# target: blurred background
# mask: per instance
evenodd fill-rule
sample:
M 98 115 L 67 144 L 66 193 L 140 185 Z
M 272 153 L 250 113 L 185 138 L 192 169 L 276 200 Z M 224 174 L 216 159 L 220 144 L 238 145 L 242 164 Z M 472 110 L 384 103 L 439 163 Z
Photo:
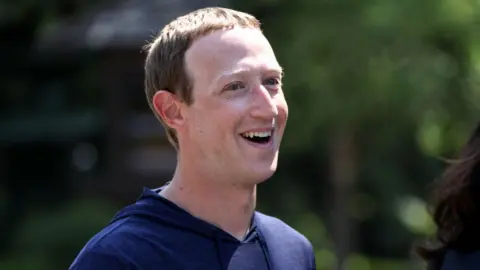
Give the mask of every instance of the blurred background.
M 453 158 L 480 117 L 480 2 L 468 0 L 233 0 L 229 1 L 199 0 L 43 0 L 0 0 L 0 270 L 58 270 L 67 268 L 86 241 L 105 225 L 120 208 L 135 201 L 144 186 L 154 188 L 170 179 L 175 165 L 175 152 L 166 140 L 162 128 L 149 110 L 143 91 L 143 54 L 140 48 L 170 20 L 194 9 L 214 5 L 226 6 L 252 13 L 262 21 L 265 32 L 286 72 L 285 90 L 290 109 L 290 116 L 281 153 L 279 170 L 273 178 L 259 187 L 259 209 L 284 220 L 307 236 L 315 247 L 318 270 L 346 270 L 423 269 L 423 264 L 411 254 L 412 242 L 433 235 L 435 230 L 428 211 L 429 192 L 445 166 L 445 159 Z

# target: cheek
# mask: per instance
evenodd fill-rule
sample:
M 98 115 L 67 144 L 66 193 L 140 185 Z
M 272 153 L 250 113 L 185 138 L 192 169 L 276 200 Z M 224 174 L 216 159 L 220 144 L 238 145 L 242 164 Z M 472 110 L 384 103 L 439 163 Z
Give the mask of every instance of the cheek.
M 206 134 L 208 130 L 205 124 L 202 125 L 203 121 L 204 122 L 201 111 L 196 111 L 192 110 L 190 111 L 189 111 L 186 123 L 186 131 L 188 134 L 189 138 L 193 141 L 203 141 L 205 137 L 209 136 Z
M 235 132 L 237 124 L 238 124 L 238 116 L 229 112 L 228 112 L 222 111 L 224 112 L 219 112 L 216 114 L 214 119 L 212 119 L 212 128 L 216 133 L 217 131 L 217 138 L 220 138 L 225 140 L 230 138 L 233 131 L 234 132 Z
M 232 99 L 228 100 L 222 99 L 223 100 L 216 99 L 218 100 L 202 100 L 202 105 L 189 112 L 189 120 L 192 124 L 196 133 L 199 133 L 203 136 L 207 137 L 206 140 L 215 140 L 219 143 L 225 140 L 231 140 L 234 133 L 239 131 L 242 123 L 242 119 L 248 116 L 249 104 L 248 100 L 244 99 Z
M 199 111 L 194 114 L 189 120 L 190 124 L 190 131 L 189 133 L 192 139 L 197 141 L 201 144 L 208 144 L 211 146 L 217 144 L 221 141 L 225 140 L 227 134 L 231 134 L 231 123 L 230 119 L 227 114 L 219 112 L 215 112 L 209 111 L 208 113 Z
M 218 129 L 221 129 L 226 135 L 230 135 L 232 131 L 238 131 L 242 124 L 242 120 L 249 115 L 250 102 L 246 99 L 234 99 L 225 101 L 212 112 L 212 118 L 215 124 L 218 125 Z

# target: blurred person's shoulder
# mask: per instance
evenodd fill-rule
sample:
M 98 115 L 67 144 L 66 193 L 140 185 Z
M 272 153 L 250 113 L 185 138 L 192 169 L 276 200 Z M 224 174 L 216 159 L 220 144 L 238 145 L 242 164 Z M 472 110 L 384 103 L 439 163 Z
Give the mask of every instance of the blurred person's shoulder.
M 450 249 L 446 252 L 442 266 L 441 270 L 458 270 L 456 269 L 469 270 L 480 269 L 480 250 L 473 251 L 467 252 L 462 252 L 454 249 Z

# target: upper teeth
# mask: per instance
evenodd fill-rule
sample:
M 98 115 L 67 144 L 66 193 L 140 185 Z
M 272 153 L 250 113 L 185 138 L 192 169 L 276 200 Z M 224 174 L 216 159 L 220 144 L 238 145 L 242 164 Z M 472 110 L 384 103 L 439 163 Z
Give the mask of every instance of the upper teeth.
M 271 136 L 271 131 L 267 131 L 269 132 L 248 132 L 243 134 L 243 136 L 251 138 L 256 137 L 267 137 Z

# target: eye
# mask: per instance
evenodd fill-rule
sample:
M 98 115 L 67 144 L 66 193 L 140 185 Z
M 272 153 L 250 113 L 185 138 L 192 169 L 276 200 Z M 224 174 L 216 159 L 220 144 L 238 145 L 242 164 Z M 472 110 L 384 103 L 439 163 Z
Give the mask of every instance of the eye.
M 281 84 L 281 80 L 278 78 L 276 77 L 272 77 L 267 79 L 263 82 L 267 85 L 269 85 L 274 86 L 279 85 Z
M 245 88 L 245 85 L 241 82 L 234 82 L 232 83 L 227 85 L 224 89 L 224 91 L 235 91 Z

